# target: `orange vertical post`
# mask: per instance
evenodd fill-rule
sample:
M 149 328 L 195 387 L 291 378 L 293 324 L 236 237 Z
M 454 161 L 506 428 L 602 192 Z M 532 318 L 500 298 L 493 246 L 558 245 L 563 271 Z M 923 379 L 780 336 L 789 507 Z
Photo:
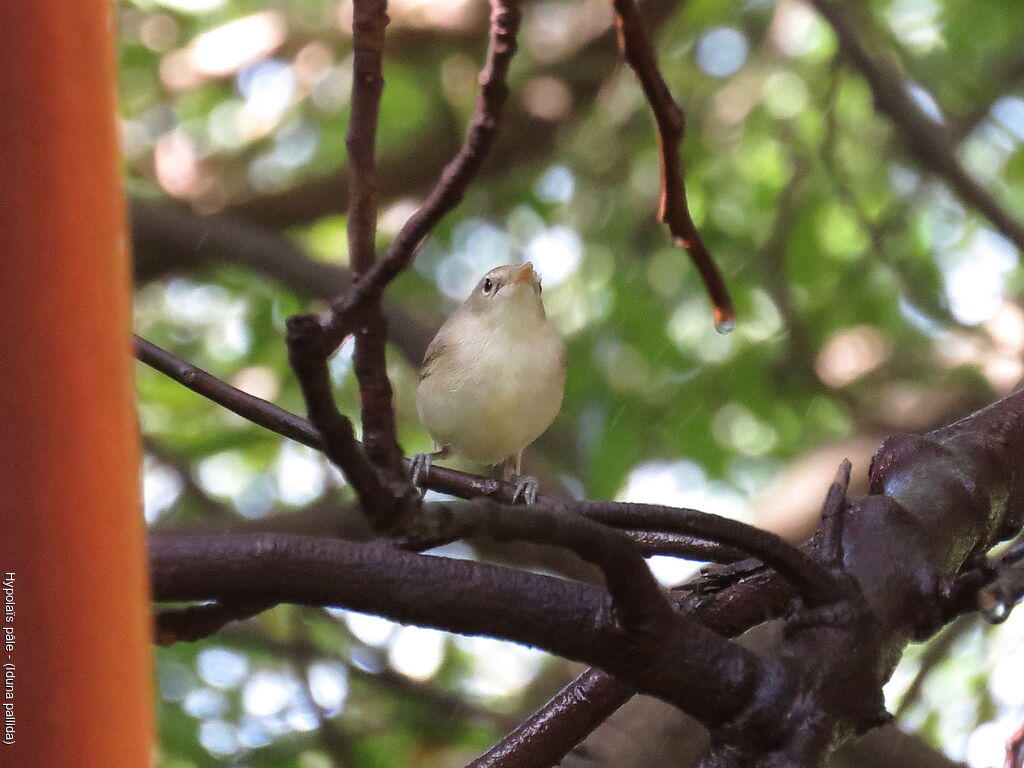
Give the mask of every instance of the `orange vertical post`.
M 153 749 L 151 679 L 144 539 L 140 509 L 139 456 L 129 349 L 129 268 L 117 139 L 112 3 L 105 0 L 18 0 L 0 3 L 0 579 L 3 583 L 0 628 L 0 765 L 22 768 L 140 768 L 151 764 Z

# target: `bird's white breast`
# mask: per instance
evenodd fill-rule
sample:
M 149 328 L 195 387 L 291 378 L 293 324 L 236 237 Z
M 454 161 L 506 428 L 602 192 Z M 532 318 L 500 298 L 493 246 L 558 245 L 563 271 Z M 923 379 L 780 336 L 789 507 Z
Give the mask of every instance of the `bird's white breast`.
M 435 441 L 478 463 L 496 464 L 518 453 L 545 431 L 559 411 L 564 387 L 564 348 L 559 335 L 543 315 L 511 307 L 499 320 L 489 315 L 468 315 L 460 318 L 458 332 L 445 337 L 444 358 L 433 372 L 420 382 L 417 401 L 421 418 Z

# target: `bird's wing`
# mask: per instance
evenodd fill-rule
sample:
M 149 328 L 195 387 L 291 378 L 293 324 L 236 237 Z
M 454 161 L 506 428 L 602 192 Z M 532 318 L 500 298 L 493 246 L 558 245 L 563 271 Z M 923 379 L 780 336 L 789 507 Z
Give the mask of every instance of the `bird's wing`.
M 442 354 L 448 345 L 442 334 L 438 333 L 428 346 L 424 358 L 420 373 L 419 381 L 422 381 L 433 373 Z

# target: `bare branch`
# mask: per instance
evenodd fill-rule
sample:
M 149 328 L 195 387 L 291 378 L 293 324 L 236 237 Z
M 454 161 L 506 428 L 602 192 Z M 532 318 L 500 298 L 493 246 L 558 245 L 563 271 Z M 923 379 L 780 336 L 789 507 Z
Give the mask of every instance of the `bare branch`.
M 596 669 L 588 669 L 560 691 L 537 712 L 492 746 L 487 752 L 468 764 L 466 768 L 547 768 L 558 763 L 570 750 L 634 695 L 634 690 L 611 675 Z
M 376 261 L 375 241 L 378 209 L 375 148 L 380 99 L 383 88 L 382 60 L 387 22 L 387 0 L 358 0 L 353 7 L 353 36 L 354 58 L 352 81 L 352 105 L 346 139 L 351 177 L 348 228 L 349 255 L 356 285 L 363 282 Z M 366 454 L 371 463 L 386 473 L 396 486 L 403 475 L 401 464 L 403 453 L 398 443 L 392 389 L 388 376 L 385 357 L 387 330 L 378 295 L 375 301 L 366 306 L 366 316 L 347 330 L 355 335 L 353 366 L 359 386 L 363 435 Z M 336 348 L 318 327 L 317 333 L 326 346 L 325 358 Z M 311 329 L 314 318 L 307 322 Z
M 350 262 L 357 281 L 375 262 L 375 239 L 377 219 L 377 201 L 375 147 L 379 105 L 384 83 L 382 70 L 385 30 L 388 23 L 387 0 L 356 0 L 353 4 L 353 54 L 352 103 L 346 140 L 350 170 L 348 236 Z
M 846 585 L 831 571 L 800 550 L 771 533 L 737 521 L 702 512 L 655 505 L 589 501 L 561 503 L 559 507 L 606 525 L 641 530 L 651 530 L 692 535 L 741 550 L 755 557 L 776 570 L 794 586 L 808 606 L 816 607 L 834 602 L 846 597 Z
M 568 510 L 549 505 L 506 506 L 484 499 L 454 504 L 436 504 L 426 507 L 412 530 L 413 539 L 461 539 L 476 535 L 486 535 L 502 541 L 528 541 L 566 548 L 601 569 L 614 606 L 626 629 L 650 634 L 663 629 L 671 622 L 672 609 L 667 597 L 646 564 L 641 551 L 625 533 L 595 523 Z
M 622 632 L 609 594 L 589 585 L 467 561 L 403 552 L 384 542 L 364 544 L 275 534 L 214 536 L 157 534 L 149 536 L 154 598 L 161 601 L 219 600 L 228 603 L 258 600 L 337 606 L 458 633 L 483 634 L 538 647 L 561 656 L 600 666 L 643 691 L 670 701 L 711 725 L 745 705 L 764 671 L 758 657 L 675 612 L 662 640 L 642 644 L 642 652 L 636 652 L 639 635 Z
M 218 404 L 255 424 L 318 450 L 324 450 L 324 445 L 319 433 L 308 421 L 274 404 L 244 392 L 152 343 L 136 335 L 133 340 L 136 357 L 142 362 L 204 397 Z
M 722 276 L 705 246 L 689 211 L 679 150 L 684 130 L 684 113 L 672 96 L 658 66 L 653 47 L 645 31 L 639 13 L 633 0 L 612 0 L 621 47 L 626 60 L 638 77 L 657 122 L 662 186 L 659 217 L 668 227 L 674 242 L 687 250 L 703 280 L 713 306 L 715 327 L 723 333 L 732 330 L 735 320 L 732 302 Z
M 506 80 L 511 60 L 516 51 L 516 39 L 521 17 L 517 0 L 491 0 L 491 22 L 489 47 L 486 64 L 479 77 L 481 85 L 465 141 L 455 157 L 445 166 L 436 185 L 421 207 L 407 220 L 381 260 L 368 270 L 364 278 L 334 303 L 331 327 L 334 341 L 339 343 L 354 325 L 357 315 L 379 298 L 386 286 L 409 265 L 425 239 L 444 216 L 459 204 L 494 142 L 498 129 L 502 110 L 508 95 Z

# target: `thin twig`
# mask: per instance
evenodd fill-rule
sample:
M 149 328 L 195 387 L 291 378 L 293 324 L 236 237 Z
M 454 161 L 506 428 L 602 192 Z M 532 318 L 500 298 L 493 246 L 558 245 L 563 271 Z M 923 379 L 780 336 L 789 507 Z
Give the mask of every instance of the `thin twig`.
M 755 557 L 776 570 L 793 585 L 810 608 L 832 603 L 846 596 L 846 584 L 830 570 L 805 553 L 770 532 L 730 519 L 702 512 L 656 505 L 609 502 L 588 501 L 543 505 L 570 511 L 606 525 L 637 530 L 651 530 L 692 535 L 741 550 Z
M 657 123 L 661 169 L 661 192 L 659 217 L 668 227 L 674 242 L 687 250 L 703 280 L 713 306 L 715 327 L 727 333 L 734 326 L 735 316 L 731 299 L 722 276 L 705 246 L 689 211 L 679 150 L 684 131 L 684 112 L 672 96 L 659 69 L 654 49 L 646 33 L 634 0 L 612 0 L 620 44 L 624 57 L 639 79 Z
M 197 393 L 251 422 L 281 435 L 318 450 L 323 450 L 324 446 L 320 434 L 310 422 L 272 403 L 244 392 L 139 336 L 133 335 L 135 355 L 140 361 Z
M 231 603 L 243 600 L 285 601 L 305 605 L 331 605 L 452 632 L 486 635 L 541 648 L 555 654 L 603 668 L 644 692 L 664 698 L 713 726 L 744 705 L 765 673 L 764 663 L 754 654 L 670 609 L 666 627 L 654 637 L 625 631 L 608 591 L 591 585 L 469 561 L 403 552 L 388 542 L 355 543 L 338 540 L 276 534 L 240 535 L 192 535 L 150 534 L 149 542 L 154 598 L 159 601 L 216 600 Z
M 347 228 L 350 261 L 356 285 L 363 280 L 376 261 L 375 241 L 378 210 L 375 149 L 380 100 L 384 85 L 382 61 L 388 20 L 386 0 L 359 0 L 353 4 L 353 49 L 352 104 L 346 139 L 350 170 L 350 201 Z M 388 377 L 385 357 L 387 332 L 386 323 L 378 296 L 366 309 L 365 317 L 350 330 L 355 336 L 353 367 L 358 381 L 365 452 L 371 463 L 398 480 L 403 474 L 401 466 L 402 452 L 398 442 L 392 388 Z M 337 346 L 327 343 L 328 356 Z

